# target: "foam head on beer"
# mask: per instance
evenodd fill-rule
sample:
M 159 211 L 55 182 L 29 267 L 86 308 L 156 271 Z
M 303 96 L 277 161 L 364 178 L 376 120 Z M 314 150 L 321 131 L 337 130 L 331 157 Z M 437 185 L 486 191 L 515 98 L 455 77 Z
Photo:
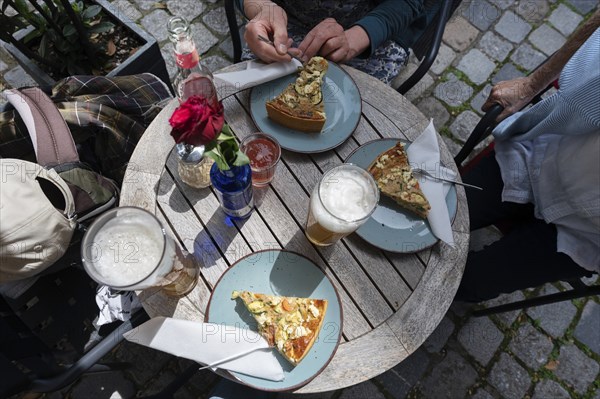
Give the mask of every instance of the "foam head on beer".
M 174 253 L 162 227 L 154 218 L 136 210 L 128 213 L 122 207 L 119 214 L 101 221 L 98 229 L 92 225 L 86 234 L 92 235 L 84 239 L 83 258 L 86 269 L 91 276 L 96 280 L 111 287 L 133 289 L 145 288 L 156 283 L 157 279 L 166 274 L 172 267 Z
M 379 199 L 379 192 L 375 182 L 367 172 L 354 165 L 345 164 L 326 173 L 321 181 L 315 188 L 312 194 L 306 233 L 308 238 L 317 245 L 329 245 L 338 239 L 354 231 L 365 221 L 375 208 Z

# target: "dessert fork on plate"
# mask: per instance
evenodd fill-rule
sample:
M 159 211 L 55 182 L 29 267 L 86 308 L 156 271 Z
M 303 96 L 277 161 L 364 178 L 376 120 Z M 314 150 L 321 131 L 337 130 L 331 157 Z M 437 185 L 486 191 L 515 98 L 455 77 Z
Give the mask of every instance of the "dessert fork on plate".
M 469 184 L 454 180 L 438 177 L 434 175 L 423 169 L 418 168 L 414 168 L 412 169 L 415 174 L 420 174 L 430 178 L 455 184 L 461 185 L 466 187 L 475 188 L 473 189 L 484 190 L 481 187 Z

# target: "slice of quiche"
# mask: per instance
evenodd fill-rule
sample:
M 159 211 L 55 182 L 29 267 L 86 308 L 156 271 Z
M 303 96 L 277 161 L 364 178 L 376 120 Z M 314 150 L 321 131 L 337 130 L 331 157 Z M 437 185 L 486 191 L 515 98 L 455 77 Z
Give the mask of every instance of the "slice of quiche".
M 267 116 L 274 121 L 289 128 L 305 132 L 320 132 L 325 124 L 326 118 L 323 101 L 322 86 L 324 76 L 328 68 L 328 61 L 321 57 L 317 56 L 311 58 L 299 71 L 298 76 L 295 82 L 288 85 L 281 94 L 266 103 Z
M 246 291 L 233 291 L 232 299 L 241 298 L 245 306 L 258 323 L 259 332 L 267 341 L 270 346 L 275 346 L 280 353 L 295 367 L 309 352 L 317 337 L 322 326 L 326 313 L 328 301 L 323 299 L 284 297 Z
M 401 142 L 398 142 L 395 146 L 379 155 L 373 163 L 369 166 L 368 170 L 375 179 L 382 194 L 391 198 L 404 208 L 416 214 L 422 218 L 426 218 L 431 207 L 414 176 L 411 168 L 409 164 L 406 152 Z

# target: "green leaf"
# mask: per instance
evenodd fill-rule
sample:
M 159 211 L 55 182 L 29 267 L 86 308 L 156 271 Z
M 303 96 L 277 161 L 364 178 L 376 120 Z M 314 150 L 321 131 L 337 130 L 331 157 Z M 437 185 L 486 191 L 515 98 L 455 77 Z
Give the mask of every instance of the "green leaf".
M 223 131 L 221 131 L 219 135 L 216 139 L 217 141 L 221 142 L 230 140 L 234 138 L 235 137 Z
M 221 153 L 226 160 L 230 162 L 227 163 L 232 163 L 235 159 L 238 148 L 237 142 L 234 140 L 226 140 L 228 141 L 223 141 L 219 143 L 220 151 Z
M 90 34 L 91 33 L 101 33 L 108 32 L 113 29 L 115 25 L 109 22 L 102 22 L 89 29 Z
M 214 160 L 220 170 L 230 170 L 229 166 L 226 161 L 223 157 L 218 150 L 218 146 L 213 149 L 214 150 L 209 151 L 205 151 L 204 155 Z
M 247 155 L 240 150 L 238 150 L 235 160 L 233 163 L 234 166 L 241 166 L 246 165 L 250 163 L 250 160 Z
M 227 123 L 225 123 L 222 128 L 222 132 L 221 133 L 231 136 L 233 136 L 233 133 L 230 127 Z
M 62 32 L 65 37 L 67 37 L 78 34 L 77 33 L 77 31 L 74 25 L 70 24 L 63 27 L 63 32 Z
M 46 29 L 48 24 L 47 23 L 46 19 L 37 14 L 31 14 L 31 23 L 38 29 Z
M 27 44 L 28 43 L 32 40 L 33 40 L 41 36 L 42 36 L 42 32 L 41 32 L 37 30 L 33 30 L 33 31 L 27 34 L 23 39 L 23 43 Z
M 28 3 L 24 0 L 15 0 L 14 3 L 14 7 L 19 14 L 25 17 L 27 17 L 32 14 L 31 13 L 30 9 L 29 11 Z
M 101 12 L 102 8 L 98 5 L 93 5 L 88 7 L 83 11 L 81 15 L 83 19 L 91 19 L 93 18 Z
M 38 52 L 42 57 L 46 58 L 50 51 L 51 42 L 48 35 L 44 35 L 41 39 L 40 42 Z
M 65 54 L 66 54 L 73 50 L 73 45 L 66 40 L 65 40 L 58 38 L 54 41 L 54 45 L 58 52 Z

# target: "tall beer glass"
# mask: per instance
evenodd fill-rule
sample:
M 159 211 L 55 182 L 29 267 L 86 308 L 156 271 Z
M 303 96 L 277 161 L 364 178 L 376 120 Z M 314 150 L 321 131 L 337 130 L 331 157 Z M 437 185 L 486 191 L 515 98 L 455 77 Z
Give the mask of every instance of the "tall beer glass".
M 161 287 L 166 294 L 178 296 L 184 295 L 193 289 L 197 281 L 199 270 L 198 266 L 191 256 L 185 257 L 173 239 L 166 233 L 158 219 L 152 214 L 140 208 L 132 207 L 119 207 L 104 213 L 97 218 L 87 230 L 82 241 L 82 257 L 84 268 L 92 279 L 117 291 L 139 290 L 154 286 Z
M 368 172 L 353 164 L 342 164 L 326 172 L 320 181 L 315 187 L 310 198 L 310 204 L 305 232 L 308 239 L 314 244 L 320 246 L 329 246 L 358 229 L 369 217 L 375 209 L 379 199 L 379 192 L 376 182 Z

